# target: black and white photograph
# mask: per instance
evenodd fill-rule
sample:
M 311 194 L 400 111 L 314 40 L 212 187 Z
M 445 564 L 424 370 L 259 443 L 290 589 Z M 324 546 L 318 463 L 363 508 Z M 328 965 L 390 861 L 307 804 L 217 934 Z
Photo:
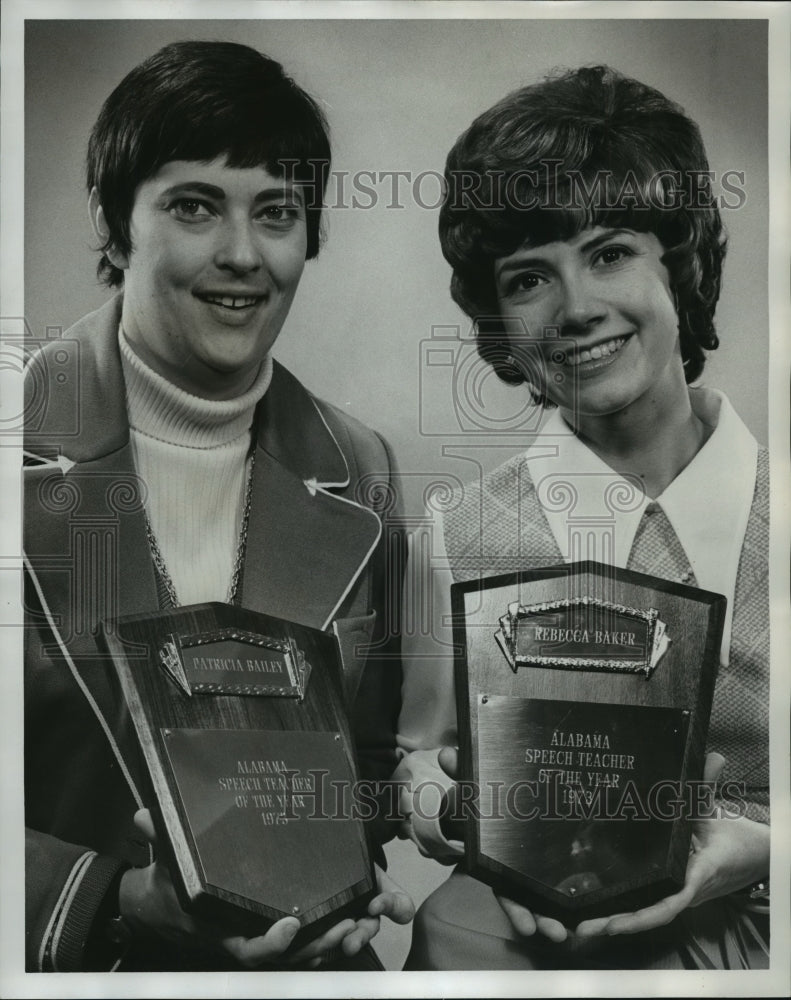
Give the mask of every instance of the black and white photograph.
M 789 714 L 791 489 L 789 473 L 791 5 L 785 3 L 191 2 L 8 1 L 2 8 L 0 432 L 4 670 L 0 986 L 3 996 L 785 996 L 791 988 Z

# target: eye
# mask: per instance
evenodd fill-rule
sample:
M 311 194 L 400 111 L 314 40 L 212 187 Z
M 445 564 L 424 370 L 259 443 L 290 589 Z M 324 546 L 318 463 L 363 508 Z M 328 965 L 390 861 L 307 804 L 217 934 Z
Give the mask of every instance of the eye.
M 507 281 L 505 289 L 505 295 L 510 296 L 528 293 L 532 292 L 547 280 L 540 273 L 529 271 L 516 274 Z
M 171 203 L 168 208 L 169 212 L 177 219 L 188 222 L 201 221 L 211 218 L 212 214 L 211 210 L 203 201 L 193 198 L 178 198 Z
M 604 247 L 598 251 L 594 258 L 594 263 L 598 263 L 606 265 L 614 265 L 633 255 L 632 251 L 626 246 L 619 244 L 612 244 Z
M 292 203 L 284 203 L 282 204 L 274 204 L 265 206 L 259 213 L 257 217 L 259 221 L 274 229 L 286 229 L 291 227 L 304 216 L 300 205 Z

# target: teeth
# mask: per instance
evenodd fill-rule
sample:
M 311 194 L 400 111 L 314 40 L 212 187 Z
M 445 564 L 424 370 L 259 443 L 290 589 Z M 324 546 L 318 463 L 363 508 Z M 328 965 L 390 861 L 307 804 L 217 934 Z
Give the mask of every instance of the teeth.
M 212 303 L 221 305 L 227 308 L 238 309 L 245 308 L 255 304 L 259 299 L 254 296 L 241 297 L 223 296 L 206 296 L 206 301 Z
M 578 352 L 567 355 L 566 364 L 575 367 L 583 363 L 609 356 L 617 352 L 623 345 L 626 338 L 622 337 L 613 339 L 608 342 L 597 345 L 589 349 L 584 349 Z

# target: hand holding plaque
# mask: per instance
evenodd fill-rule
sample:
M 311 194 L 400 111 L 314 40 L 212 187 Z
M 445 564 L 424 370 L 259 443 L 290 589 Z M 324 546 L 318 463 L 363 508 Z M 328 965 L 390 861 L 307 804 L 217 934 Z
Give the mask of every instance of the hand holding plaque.
M 262 937 L 250 938 L 229 934 L 221 926 L 208 921 L 198 921 L 181 907 L 167 867 L 157 849 L 157 840 L 150 812 L 144 809 L 135 814 L 135 826 L 152 846 L 158 858 L 146 868 L 128 870 L 122 878 L 119 890 L 119 907 L 121 916 L 127 921 L 133 936 L 153 936 L 172 942 L 178 946 L 228 955 L 243 967 L 254 968 L 262 964 L 279 960 L 289 948 L 299 928 L 299 922 L 294 916 L 277 921 Z
M 228 954 L 243 968 L 256 968 L 263 964 L 304 965 L 315 967 L 323 963 L 328 953 L 340 952 L 349 959 L 363 949 L 378 934 L 380 918 L 384 916 L 399 924 L 406 924 L 414 918 L 414 905 L 410 897 L 376 866 L 379 894 L 369 903 L 367 915 L 356 920 L 344 919 L 297 951 L 288 950 L 301 926 L 297 917 L 285 917 L 273 924 L 265 934 L 252 938 L 228 934 L 226 929 L 205 921 L 197 921 L 181 908 L 166 865 L 161 861 L 156 861 L 146 869 L 130 869 L 123 877 L 119 894 L 120 912 L 130 925 L 134 934 L 154 935 L 184 946 L 187 941 L 193 948 Z M 156 848 L 156 835 L 149 810 L 140 810 L 135 817 L 135 824 L 143 836 Z
M 666 925 L 684 910 L 744 889 L 748 886 L 759 884 L 760 889 L 749 895 L 756 897 L 768 896 L 768 875 L 770 859 L 770 831 L 768 825 L 752 821 L 747 818 L 727 815 L 721 818 L 706 818 L 693 821 L 691 849 L 683 887 L 680 891 L 636 912 L 625 913 L 584 921 L 576 930 L 581 937 L 607 936 L 645 932 Z M 726 761 L 718 753 L 708 753 L 704 772 L 704 781 L 714 788 Z
M 526 938 L 538 933 L 558 943 L 564 941 L 568 936 L 566 928 L 558 921 L 533 912 L 505 896 L 495 894 L 495 897 L 517 933 Z M 458 785 L 454 784 L 448 789 L 446 806 L 441 821 L 442 832 L 449 839 L 464 839 L 463 826 L 455 817 L 459 817 Z M 455 747 L 445 746 L 439 751 L 438 761 L 445 774 L 456 781 L 459 772 L 458 763 L 458 752 Z

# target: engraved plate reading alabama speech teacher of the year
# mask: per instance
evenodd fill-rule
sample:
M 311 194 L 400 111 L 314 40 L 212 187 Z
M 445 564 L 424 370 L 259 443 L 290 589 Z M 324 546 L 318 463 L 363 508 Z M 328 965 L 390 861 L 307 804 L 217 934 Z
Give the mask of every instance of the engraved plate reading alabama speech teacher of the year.
M 672 823 L 649 823 L 650 815 L 672 816 L 675 789 L 663 779 L 680 771 L 686 737 L 688 716 L 678 709 L 645 707 L 636 713 L 630 705 L 578 704 L 556 700 L 482 696 L 478 718 L 481 803 L 481 819 L 480 849 L 494 861 L 505 865 L 513 874 L 540 883 L 572 899 L 596 892 L 600 899 L 610 888 L 663 870 L 673 834 Z M 492 793 L 497 791 L 501 800 L 495 808 Z M 650 744 L 645 741 L 645 732 L 651 732 Z
M 297 916 L 301 926 L 290 947 L 295 951 L 344 919 L 363 917 L 376 890 L 376 878 L 363 820 L 351 801 L 359 780 L 344 692 L 338 637 L 301 624 L 233 605 L 210 603 L 115 619 L 102 624 L 98 639 L 114 662 L 148 775 L 146 800 L 157 832 L 159 856 L 168 868 L 180 905 L 197 918 L 221 925 L 227 933 L 257 937 L 285 915 Z
M 365 876 L 365 858 L 355 826 L 334 820 L 321 808 L 322 790 L 315 783 L 329 773 L 333 780 L 352 785 L 353 775 L 339 735 L 327 732 L 276 732 L 191 729 L 170 729 L 162 731 L 167 755 L 207 887 L 246 900 L 265 901 L 268 906 L 285 913 L 306 913 L 347 888 L 351 858 L 356 860 L 360 880 Z M 316 843 L 321 843 L 320 863 L 316 856 Z

